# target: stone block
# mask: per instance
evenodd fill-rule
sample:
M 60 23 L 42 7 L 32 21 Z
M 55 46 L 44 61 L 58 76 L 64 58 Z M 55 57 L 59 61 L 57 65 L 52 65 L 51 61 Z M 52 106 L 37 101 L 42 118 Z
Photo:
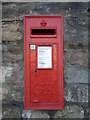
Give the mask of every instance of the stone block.
M 2 29 L 2 40 L 5 41 L 13 41 L 22 40 L 23 36 L 23 32 L 22 34 L 23 31 L 21 30 L 22 28 L 19 23 L 11 23 L 7 24 L 3 24 Z
M 15 63 L 17 62 L 11 64 L 10 62 L 9 66 L 7 63 L 7 66 L 3 66 L 3 69 L 2 82 L 3 80 L 2 84 L 3 82 L 2 87 L 5 89 L 4 92 L 5 94 L 3 94 L 4 97 L 3 102 L 4 104 L 8 104 L 7 103 L 14 100 L 15 101 L 19 101 L 23 100 L 24 96 L 24 90 L 23 92 L 24 89 L 23 84 L 24 84 L 23 69 L 22 62 L 20 63 Z M 7 91 L 5 92 L 6 89 Z M 7 95 L 6 93 L 7 92 Z
M 12 71 L 13 68 L 10 66 L 3 66 L 1 67 L 2 71 L 2 83 L 6 81 L 6 78 L 11 77 Z
M 65 66 L 64 69 L 64 78 L 66 83 L 88 83 L 88 68 L 83 69 L 83 68 L 78 65 L 72 65 L 68 66 Z
M 46 112 L 40 111 L 32 111 L 28 110 L 27 112 L 27 110 L 23 110 L 22 113 L 22 118 L 25 119 L 23 118 L 32 119 L 44 119 L 49 120 L 50 118 L 50 117 Z
M 81 103 L 88 103 L 88 85 L 82 84 L 67 84 L 64 89 L 64 97 L 67 102 Z
M 5 108 L 4 108 L 2 113 L 3 119 L 6 118 L 4 119 L 9 118 L 21 118 L 21 111 L 19 107 L 14 107 L 8 108 L 9 107 Z
M 16 54 L 21 54 L 24 48 L 23 45 L 23 40 L 19 41 L 14 41 L 10 42 L 6 41 L 2 41 L 2 52 L 3 54 L 9 52 Z
M 60 119 L 61 118 L 73 118 L 71 119 L 76 118 L 84 118 L 84 112 L 83 108 L 76 105 L 69 105 L 65 107 L 64 110 L 60 111 L 58 111 L 55 113 L 53 118 L 55 119 L 56 118 Z
M 68 66 L 69 65 L 77 65 L 82 67 L 82 69 L 85 68 L 89 67 L 88 66 L 88 50 L 84 50 L 80 49 L 82 50 L 78 49 L 65 49 L 64 52 L 64 64 Z
M 73 32 L 75 28 L 76 29 L 76 27 L 72 29 L 70 27 L 69 30 L 67 29 L 68 33 L 65 33 L 64 31 L 63 36 L 64 37 L 64 49 L 70 48 L 70 49 L 73 49 L 74 48 L 74 49 L 82 49 L 83 48 L 83 49 L 87 49 L 88 48 L 87 45 L 88 45 L 88 29 L 85 30 L 84 31 L 82 31 L 82 27 L 81 27 L 81 30 L 77 32 L 76 33 L 75 35 L 74 33 L 72 34 L 71 32 Z M 77 30 L 75 30 L 75 31 L 77 31 Z M 66 29 L 66 28 L 65 28 Z M 70 29 L 71 29 L 71 30 Z M 74 34 L 74 35 L 73 34 Z
M 60 3 L 41 3 L 43 2 L 39 3 L 22 3 L 18 2 L 20 3 L 11 3 L 5 4 L 7 3 L 2 3 L 2 13 L 3 21 L 9 21 L 18 20 L 22 20 L 24 15 L 28 15 L 26 14 L 31 15 L 62 15 L 67 17 L 68 16 L 73 15 L 73 16 L 77 15 L 77 17 L 81 16 L 83 14 L 85 15 L 83 16 L 88 15 L 86 13 L 88 5 L 88 3 L 72 3 L 74 2 L 70 3 L 69 2 L 67 3 L 64 2 Z M 75 21 L 74 23 L 76 24 Z
M 4 64 L 9 63 L 13 63 L 17 62 L 22 61 L 23 57 L 23 56 L 22 52 L 21 54 L 17 54 L 8 52 L 3 54 L 2 53 L 2 58 L 3 64 L 6 63 Z
M 8 90 L 6 88 L 2 88 L 2 98 L 1 96 L 2 100 L 3 100 L 7 98 Z

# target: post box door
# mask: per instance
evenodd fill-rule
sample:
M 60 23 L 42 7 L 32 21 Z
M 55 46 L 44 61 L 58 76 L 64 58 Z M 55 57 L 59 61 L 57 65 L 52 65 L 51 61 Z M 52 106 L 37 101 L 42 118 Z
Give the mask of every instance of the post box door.
M 31 71 L 30 69 L 31 74 L 30 72 L 31 78 L 31 85 L 30 83 L 31 87 L 30 86 L 31 90 L 31 100 L 30 98 L 31 103 L 56 103 L 58 102 L 57 89 L 58 85 L 57 76 L 57 46 L 56 44 L 54 45 L 38 45 L 37 44 L 36 49 L 30 49 L 30 60 L 31 66 L 30 64 Z

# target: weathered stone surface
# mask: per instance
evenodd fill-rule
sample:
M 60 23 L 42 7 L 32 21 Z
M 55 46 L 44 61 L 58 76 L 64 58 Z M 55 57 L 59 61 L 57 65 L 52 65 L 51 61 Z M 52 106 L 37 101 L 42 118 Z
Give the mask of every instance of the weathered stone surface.
M 24 90 L 22 83 L 21 85 L 17 83 L 18 84 L 14 85 L 12 83 L 12 87 L 11 84 L 4 84 L 3 86 L 5 87 L 2 94 L 3 96 L 2 95 L 3 102 L 2 100 L 3 105 L 6 104 L 8 104 L 12 102 L 13 101 L 17 101 L 18 102 L 23 101 L 24 97 L 24 95 L 23 88 Z
M 90 120 L 90 108 L 88 106 L 87 110 L 88 112 L 88 116 Z
M 2 17 L 3 15 L 3 21 L 19 21 L 23 21 L 24 17 L 24 15 L 57 15 L 63 15 L 64 19 L 64 48 L 70 48 L 68 47 L 75 48 L 81 48 L 84 47 L 85 49 L 87 44 L 88 46 L 88 18 L 86 13 L 88 4 L 86 3 L 83 5 L 82 3 L 59 3 L 61 4 L 57 3 L 33 3 L 17 3 L 5 4 L 3 3 L 3 11 Z M 10 30 L 8 30 L 4 35 L 3 34 L 4 38 L 3 40 L 7 38 L 10 40 L 8 41 L 16 40 L 16 39 L 20 40 L 22 37 L 21 32 L 17 32 L 15 31 L 11 32 L 14 33 L 11 35 L 16 35 L 18 37 L 13 37 L 12 39 L 12 36 L 8 35 L 8 31 L 11 34 Z M 17 25 L 16 22 L 9 25 L 12 31 L 13 24 L 15 24 L 16 24 L 17 29 L 17 31 L 20 27 L 18 29 L 18 25 Z M 76 4 L 77 7 L 74 7 L 75 4 Z M 7 8 L 8 10 L 8 15 L 7 12 Z M 5 32 L 6 30 L 4 26 Z M 24 24 L 20 25 L 23 26 L 23 25 Z
M 10 108 L 4 108 L 2 116 L 4 117 L 2 118 L 21 118 L 21 110 L 17 107 L 12 108 L 14 107 Z
M 68 107 L 67 105 L 63 111 L 57 111 L 54 116 L 54 118 L 84 118 L 84 112 L 83 108 L 76 105 L 69 105 Z
M 18 63 L 16 62 L 12 64 L 11 63 L 7 63 L 7 66 L 4 66 L 2 67 L 2 77 L 3 77 L 3 81 L 2 82 L 11 83 L 11 84 L 17 83 L 18 84 L 19 82 L 23 82 L 21 80 L 23 76 L 23 65 L 22 64 L 24 63 L 21 61 Z M 18 83 L 17 82 L 18 82 Z
M 89 105 L 84 109 L 85 113 L 85 118 L 89 119 L 90 117 L 89 116 L 90 112 L 90 108 L 88 107 Z
M 77 15 L 74 16 L 70 15 L 69 17 L 65 17 L 63 18 L 64 20 L 64 24 L 63 29 L 64 27 L 64 34 L 63 32 L 64 38 L 64 47 L 65 49 L 70 47 L 71 48 L 76 49 L 81 48 L 82 50 L 83 46 L 88 45 L 88 17 L 85 18 L 85 16 L 81 17 Z M 82 25 L 83 23 L 83 27 Z M 83 20 L 80 20 L 81 19 Z
M 6 104 L 11 101 L 16 100 L 14 101 L 19 101 L 23 100 L 24 95 L 23 91 L 24 89 L 23 84 L 24 80 L 23 75 L 23 69 L 22 62 L 20 63 L 21 62 L 17 63 L 16 62 L 12 64 L 11 63 L 9 64 L 8 62 L 7 66 L 3 66 L 2 70 L 3 69 L 2 77 L 3 79 L 2 83 L 3 81 L 2 87 L 5 88 L 6 92 L 4 90 L 3 97 L 3 103 Z
M 32 1 L 26 0 L 13 0 L 13 2 L 21 2 L 19 3 L 24 2 L 42 2 L 42 0 L 30 0 Z M 43 0 L 43 2 L 64 2 L 61 0 Z M 12 2 L 12 0 L 1 0 L 2 3 L 7 4 L 9 3 L 7 2 Z M 88 2 L 88 0 L 82 0 L 82 2 Z M 67 0 L 66 0 L 65 2 L 71 2 Z M 74 9 L 79 7 L 77 6 L 78 7 L 74 7 Z M 71 1 L 72 3 L 72 0 Z M 77 0 L 76 1 L 77 3 Z M 78 2 L 80 1 L 81 2 L 80 0 Z M 75 5 L 76 5 L 76 4 L 75 3 Z M 82 5 L 82 4 L 81 3 L 81 5 Z M 83 5 L 83 7 L 84 7 L 84 6 Z
M 4 3 L 2 4 L 3 8 L 2 6 L 2 13 L 3 11 L 2 17 L 4 21 L 11 21 L 18 20 L 22 20 L 25 14 L 29 14 L 29 11 L 32 7 L 32 3 L 22 3 L 18 2 L 20 3 L 10 3 L 6 4 Z
M 88 83 L 88 68 L 82 69 L 84 68 L 77 66 L 79 65 L 71 65 L 73 66 L 68 66 L 64 67 L 64 72 L 65 76 L 64 79 L 65 77 L 65 82 L 68 83 Z
M 11 77 L 12 71 L 13 68 L 10 66 L 4 66 L 0 69 L 2 69 L 2 82 L 6 82 L 5 81 L 7 77 Z
M 23 110 L 22 113 L 22 118 L 27 118 L 32 120 L 38 118 L 38 119 L 42 119 L 44 118 L 47 119 L 45 120 L 50 119 L 50 117 L 47 113 L 40 111 L 29 111 Z
M 11 96 L 12 100 L 19 101 L 21 101 L 22 100 L 24 96 L 23 92 L 23 88 L 19 85 L 17 85 L 17 87 L 21 87 L 17 90 L 15 89 L 15 85 L 14 87 L 13 85 L 14 89 L 12 92 Z
M 2 45 L 2 52 L 6 53 L 9 52 L 16 54 L 21 54 L 24 48 L 23 47 L 23 40 L 19 41 L 17 41 L 11 42 L 1 41 L 3 42 Z M 3 57 L 3 54 L 2 55 Z
M 68 48 L 75 49 L 83 49 L 81 48 L 87 49 L 88 41 L 88 31 L 87 33 L 88 30 L 85 31 L 87 32 L 79 31 L 79 36 L 77 35 L 71 36 L 71 33 L 67 34 L 68 33 L 64 33 L 64 50 L 65 48 L 68 49 Z M 67 29 L 67 31 L 68 31 L 68 30 Z M 71 31 L 72 31 L 72 30 L 71 29 Z
M 0 86 L 0 103 L 1 105 L 2 97 L 2 86 Z
M 2 119 L 2 109 L 0 105 L 1 110 L 0 108 L 0 119 Z
M 24 58 L 23 57 L 22 52 L 21 54 L 17 54 L 13 53 L 15 54 L 11 53 L 7 52 L 9 53 L 5 53 L 2 55 L 3 63 L 9 63 L 7 62 L 14 63 L 20 61 Z
M 28 110 L 23 110 L 22 113 L 22 119 L 26 119 L 24 118 L 30 119 L 31 117 L 32 112 L 30 110 L 26 111 Z
M 9 91 L 5 88 L 2 88 L 2 100 L 5 99 L 6 99 L 8 92 Z
M 88 85 L 76 84 L 71 85 L 73 84 L 68 84 L 65 86 L 64 93 L 64 97 L 67 102 L 70 102 L 79 103 L 77 102 L 82 103 L 88 102 Z
M 69 65 L 79 65 L 83 68 L 87 68 L 88 66 L 88 50 L 72 49 L 65 49 L 64 52 L 64 64 L 68 66 Z
M 21 28 L 22 29 L 19 23 L 12 23 L 14 24 L 11 23 L 9 24 L 3 24 L 2 29 L 2 40 L 5 41 L 16 41 L 14 40 L 18 41 L 16 40 L 21 40 L 23 36 L 22 32 Z
M 85 11 L 86 12 L 88 4 L 86 3 L 82 4 L 84 3 L 66 3 L 62 2 L 64 3 L 14 3 L 16 4 L 12 3 L 11 4 L 9 3 L 7 4 L 3 3 L 3 9 L 2 7 L 3 11 L 2 9 L 3 14 L 2 14 L 4 21 L 5 19 L 12 20 L 22 20 L 24 15 L 28 14 L 29 15 L 40 14 L 42 15 L 45 14 L 43 15 L 48 14 L 53 14 L 53 15 L 57 14 L 61 14 L 65 15 L 69 14 L 73 13 L 71 14 L 77 14 L 78 12 L 79 16 L 83 13 L 83 15 Z

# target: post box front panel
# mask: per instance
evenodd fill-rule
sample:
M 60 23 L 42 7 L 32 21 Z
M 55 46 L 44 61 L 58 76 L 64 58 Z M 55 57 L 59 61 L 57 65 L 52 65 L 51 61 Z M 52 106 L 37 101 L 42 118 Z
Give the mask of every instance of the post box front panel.
M 31 95 L 30 99 L 32 103 L 57 103 L 58 100 L 57 99 L 58 96 L 57 95 L 58 91 L 57 90 L 58 85 L 57 87 L 57 45 L 49 46 L 41 46 L 37 45 L 37 49 L 35 50 L 31 50 L 30 53 L 31 51 L 31 55 L 30 57 L 31 61 L 29 62 L 33 63 L 31 65 L 31 88 L 30 86 L 31 90 L 29 91 L 31 91 Z M 51 69 L 47 69 L 50 68 L 51 68 L 52 64 L 52 62 L 51 62 L 49 67 L 47 66 L 50 64 L 46 64 L 46 68 L 45 65 L 44 66 L 40 66 L 40 70 L 37 65 L 38 59 L 38 54 L 37 54 L 38 52 L 38 48 L 43 48 L 44 49 L 39 49 L 40 51 L 40 52 L 45 52 L 46 50 L 45 50 L 46 48 L 49 53 L 46 52 L 46 55 L 45 54 L 45 53 L 43 54 L 45 55 L 44 57 L 46 57 L 50 58 L 49 57 L 51 57 L 51 60 L 53 60 L 53 68 Z M 44 62 L 49 62 L 44 60 L 43 60 L 43 56 L 43 55 L 40 55 L 39 57 L 42 57 L 40 58 L 39 59 L 41 60 L 40 62 L 42 62 L 44 64 Z M 48 57 L 48 55 L 47 54 L 49 54 L 51 55 Z M 42 65 L 41 63 L 39 64 Z M 41 53 L 39 53 L 41 54 L 43 53 Z M 45 60 L 46 58 L 44 58 Z M 48 50 L 49 49 L 51 50 Z
M 62 20 L 63 20 L 61 16 L 57 17 L 53 16 L 42 16 L 44 17 L 39 16 L 35 17 L 36 16 L 25 16 L 24 21 L 25 21 L 24 24 L 24 109 L 29 110 L 37 110 L 58 109 L 63 109 L 63 29 Z M 46 26 L 42 26 L 43 23 Z

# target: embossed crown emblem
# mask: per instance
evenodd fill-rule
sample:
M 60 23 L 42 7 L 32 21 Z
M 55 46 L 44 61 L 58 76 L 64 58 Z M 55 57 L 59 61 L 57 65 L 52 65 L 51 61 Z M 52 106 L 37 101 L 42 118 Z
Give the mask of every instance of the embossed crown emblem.
M 47 22 L 43 19 L 41 23 L 40 22 L 41 26 L 46 26 L 47 24 Z

